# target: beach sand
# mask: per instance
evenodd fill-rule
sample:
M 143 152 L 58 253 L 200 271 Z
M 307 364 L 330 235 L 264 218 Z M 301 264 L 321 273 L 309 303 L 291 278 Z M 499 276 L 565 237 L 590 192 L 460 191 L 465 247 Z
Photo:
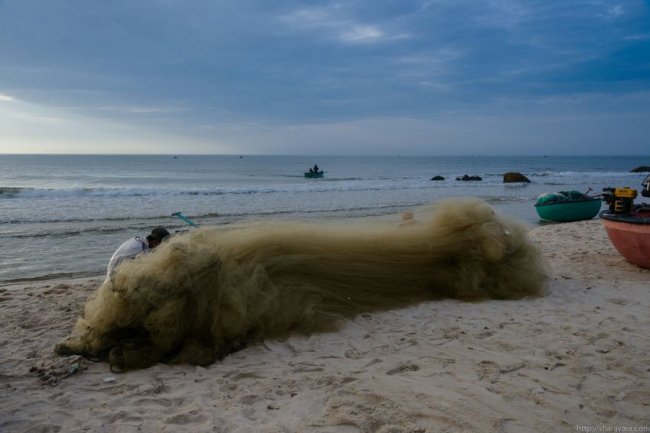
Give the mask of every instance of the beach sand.
M 534 227 L 529 234 L 542 249 L 551 275 L 545 297 L 510 301 L 462 302 L 453 300 L 429 302 L 409 308 L 357 316 L 335 333 L 295 336 L 283 341 L 267 341 L 244 349 L 208 367 L 157 365 L 151 368 L 120 374 L 112 373 L 107 364 L 76 357 L 59 357 L 52 352 L 56 343 L 69 335 L 85 302 L 101 282 L 101 277 L 61 281 L 49 281 L 0 287 L 0 432 L 333 432 L 565 432 L 630 427 L 650 432 L 650 272 L 628 264 L 611 246 L 599 220 Z

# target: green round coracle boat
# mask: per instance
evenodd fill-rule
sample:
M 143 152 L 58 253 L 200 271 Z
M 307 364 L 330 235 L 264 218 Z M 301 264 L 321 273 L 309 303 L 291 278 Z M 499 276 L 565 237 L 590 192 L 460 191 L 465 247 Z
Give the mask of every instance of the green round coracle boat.
M 547 193 L 539 196 L 535 205 L 535 209 L 542 220 L 558 222 L 567 222 L 591 219 L 597 215 L 601 207 L 601 199 L 588 196 L 578 191 L 561 191 L 556 193 Z

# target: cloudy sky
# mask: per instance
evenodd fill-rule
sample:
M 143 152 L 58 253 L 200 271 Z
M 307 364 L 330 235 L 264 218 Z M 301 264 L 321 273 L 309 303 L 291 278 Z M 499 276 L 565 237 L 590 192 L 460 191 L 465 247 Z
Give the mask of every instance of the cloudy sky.
M 0 153 L 174 153 L 417 155 L 505 154 L 650 154 L 650 2 L 639 0 L 353 0 L 343 1 L 231 0 L 0 0 Z

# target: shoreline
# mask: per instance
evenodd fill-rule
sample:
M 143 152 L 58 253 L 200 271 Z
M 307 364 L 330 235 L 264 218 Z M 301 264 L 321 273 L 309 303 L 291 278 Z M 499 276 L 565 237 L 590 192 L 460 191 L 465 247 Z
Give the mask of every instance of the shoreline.
M 387 223 L 400 224 L 402 215 L 406 213 L 414 214 L 416 220 L 423 221 L 431 217 L 432 207 L 439 201 L 420 205 L 410 208 L 402 208 L 376 214 L 359 216 L 355 215 L 330 215 L 314 217 L 286 216 L 274 220 L 273 224 L 284 224 L 294 222 L 300 222 L 312 223 L 317 222 L 327 224 L 335 223 L 350 224 L 360 224 L 364 221 L 382 221 Z M 92 271 L 87 270 L 59 272 L 33 276 L 0 279 L 0 288 L 38 284 L 47 284 L 52 281 L 73 281 L 104 276 L 107 263 L 115 249 L 130 236 L 116 240 L 106 247 L 101 256 L 101 260 L 97 259 Z M 486 202 L 500 215 L 508 219 L 516 221 L 528 228 L 532 229 L 554 223 L 540 220 L 537 216 L 528 218 L 518 215 L 506 212 L 502 207 Z M 202 225 L 202 227 L 211 227 L 222 230 L 268 223 L 266 219 L 260 216 L 251 216 L 246 218 L 214 225 Z M 139 231 L 134 231 L 129 235 L 142 235 Z M 188 229 L 175 231 L 179 233 Z
M 237 432 L 255 431 L 353 432 L 455 432 L 574 431 L 582 425 L 650 427 L 650 335 L 650 292 L 647 288 L 650 272 L 629 264 L 611 246 L 599 219 L 580 222 L 534 226 L 528 232 L 545 256 L 550 274 L 546 296 L 515 301 L 462 302 L 453 300 L 426 302 L 412 307 L 359 316 L 346 322 L 339 331 L 325 334 L 294 335 L 283 341 L 266 341 L 241 350 L 208 367 L 159 364 L 148 369 L 118 374 L 111 372 L 106 363 L 95 363 L 79 357 L 57 357 L 53 352 L 54 345 L 69 334 L 88 297 L 98 288 L 104 276 L 24 282 L 0 286 L 0 332 L 2 392 L 0 396 L 0 431 L 212 431 Z
M 44 285 L 63 284 L 74 285 L 81 284 L 89 280 L 97 280 L 102 281 L 105 277 L 106 273 L 97 273 L 93 272 L 86 275 L 57 276 L 51 277 L 45 276 L 30 278 L 11 280 L 0 282 L 0 289 L 17 288 L 33 285 Z

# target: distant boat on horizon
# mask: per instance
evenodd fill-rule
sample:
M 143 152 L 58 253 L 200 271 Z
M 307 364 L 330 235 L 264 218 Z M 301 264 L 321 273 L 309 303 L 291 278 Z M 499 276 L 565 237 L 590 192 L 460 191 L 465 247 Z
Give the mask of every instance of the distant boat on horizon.
M 304 172 L 304 177 L 307 178 L 323 178 L 325 172 L 321 170 L 322 171 L 314 172 L 315 171 Z

